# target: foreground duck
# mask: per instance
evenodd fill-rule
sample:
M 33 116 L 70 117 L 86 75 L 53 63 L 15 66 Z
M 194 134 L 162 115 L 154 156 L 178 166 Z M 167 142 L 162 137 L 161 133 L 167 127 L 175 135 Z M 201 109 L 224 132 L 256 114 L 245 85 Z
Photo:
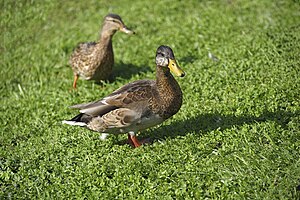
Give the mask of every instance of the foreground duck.
M 73 88 L 76 88 L 76 84 L 79 77 L 80 76 L 87 80 L 93 80 L 97 81 L 104 80 L 108 79 L 112 71 L 112 68 L 114 63 L 114 59 L 112 43 L 112 37 L 118 30 L 125 33 L 130 34 L 134 34 L 134 32 L 128 29 L 124 24 L 120 16 L 115 14 L 108 14 L 104 19 L 104 21 L 99 40 L 95 42 L 80 43 L 71 56 L 70 61 L 74 74 Z
M 69 120 L 63 121 L 63 123 L 85 127 L 93 131 L 104 133 L 120 134 L 121 133 L 128 133 L 129 142 L 135 147 L 139 147 L 141 144 L 137 139 L 135 134 L 139 131 L 159 124 L 172 116 L 178 112 L 182 104 L 182 92 L 179 85 L 170 72 L 171 71 L 177 76 L 183 77 L 185 74 L 183 70 L 178 66 L 171 48 L 167 46 L 161 46 L 157 49 L 156 56 L 156 80 L 139 80 L 125 85 L 101 100 L 85 104 L 74 105 L 70 108 L 75 108 L 80 109 L 80 114 Z

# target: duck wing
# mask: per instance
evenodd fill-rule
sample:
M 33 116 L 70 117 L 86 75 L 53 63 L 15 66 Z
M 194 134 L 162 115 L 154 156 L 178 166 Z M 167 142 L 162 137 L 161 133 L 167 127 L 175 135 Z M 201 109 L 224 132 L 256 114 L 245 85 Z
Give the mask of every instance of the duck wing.
M 106 97 L 98 101 L 88 103 L 84 104 L 79 104 L 70 107 L 73 108 L 80 109 L 80 112 L 87 114 L 91 116 L 102 116 L 116 109 L 122 108 L 133 109 L 138 105 L 141 106 L 140 104 L 143 102 L 143 104 L 151 98 L 154 94 L 153 86 L 155 88 L 155 81 L 151 80 L 139 80 L 128 84 L 118 89 Z M 149 105 L 144 105 L 147 106 Z

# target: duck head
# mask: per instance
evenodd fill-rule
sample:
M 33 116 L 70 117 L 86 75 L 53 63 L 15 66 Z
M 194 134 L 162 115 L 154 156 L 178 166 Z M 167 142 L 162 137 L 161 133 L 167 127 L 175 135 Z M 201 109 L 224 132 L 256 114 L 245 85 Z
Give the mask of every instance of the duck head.
M 158 47 L 156 54 L 156 65 L 162 67 L 163 67 L 166 69 L 168 69 L 177 76 L 182 77 L 186 76 L 185 75 L 185 72 L 180 68 L 176 61 L 174 54 L 172 50 L 169 46 L 161 45 L 162 46 Z
M 103 23 L 102 33 L 104 32 L 109 34 L 112 35 L 117 31 L 119 31 L 123 32 L 127 34 L 135 34 L 135 32 L 127 28 L 119 15 L 115 14 L 108 14 L 104 19 L 104 25 Z

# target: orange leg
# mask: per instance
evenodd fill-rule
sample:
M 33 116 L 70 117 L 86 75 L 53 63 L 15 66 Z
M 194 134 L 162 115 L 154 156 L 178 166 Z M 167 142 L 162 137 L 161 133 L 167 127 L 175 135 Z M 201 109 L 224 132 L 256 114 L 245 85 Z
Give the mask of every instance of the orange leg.
M 130 144 L 135 148 L 141 146 L 141 144 L 138 140 L 135 135 L 132 135 L 128 134 L 128 139 Z
M 74 75 L 73 88 L 76 89 L 76 84 L 79 77 L 79 75 L 77 74 Z

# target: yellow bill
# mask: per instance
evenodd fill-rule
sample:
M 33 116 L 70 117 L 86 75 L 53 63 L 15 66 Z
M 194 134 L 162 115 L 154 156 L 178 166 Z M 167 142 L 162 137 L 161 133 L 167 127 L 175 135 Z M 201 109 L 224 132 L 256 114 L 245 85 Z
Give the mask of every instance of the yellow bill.
M 183 77 L 185 76 L 185 72 L 179 67 L 176 61 L 177 60 L 169 59 L 169 64 L 168 66 L 172 73 L 173 72 L 176 76 Z

